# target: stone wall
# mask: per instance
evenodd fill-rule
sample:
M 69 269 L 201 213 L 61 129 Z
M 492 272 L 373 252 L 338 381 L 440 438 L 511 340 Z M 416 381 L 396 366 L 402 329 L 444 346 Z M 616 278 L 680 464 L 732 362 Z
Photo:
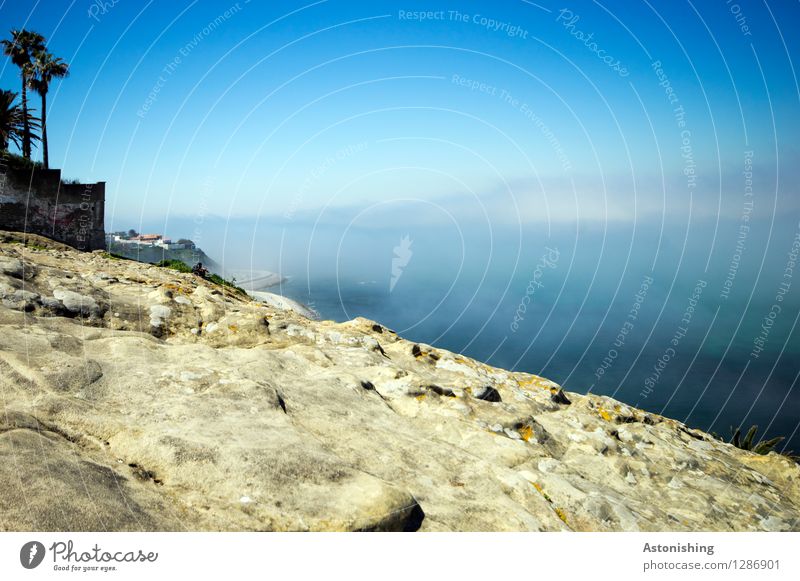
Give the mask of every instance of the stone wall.
M 86 251 L 105 248 L 104 220 L 105 182 L 90 184 L 66 184 L 61 182 L 61 171 L 57 169 L 47 170 L 22 170 L 8 167 L 0 157 L 0 229 L 38 234 L 70 245 L 79 250 Z

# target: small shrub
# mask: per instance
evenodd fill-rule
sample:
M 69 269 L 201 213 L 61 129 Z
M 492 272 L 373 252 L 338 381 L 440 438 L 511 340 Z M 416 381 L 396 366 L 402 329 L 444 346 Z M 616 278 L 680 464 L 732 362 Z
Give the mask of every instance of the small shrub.
M 16 170 L 25 170 L 30 171 L 36 169 L 42 169 L 42 163 L 40 162 L 27 159 L 20 155 L 15 154 L 8 151 L 2 151 L 2 159 L 9 168 Z
M 786 438 L 780 436 L 767 440 L 761 440 L 754 444 L 755 437 L 758 430 L 758 426 L 753 424 L 747 432 L 743 440 L 741 437 L 741 428 L 735 428 L 731 427 L 732 436 L 730 443 L 736 447 L 745 450 L 751 451 L 757 454 L 765 455 L 772 451 L 779 443 Z
M 104 258 L 112 260 L 131 260 L 126 257 L 113 253 L 105 251 L 99 254 Z
M 192 269 L 185 263 L 179 260 L 173 259 L 166 260 L 162 260 L 155 265 L 164 268 L 168 268 L 179 272 L 186 273 L 191 273 Z
M 216 274 L 212 274 L 206 279 L 217 284 L 231 289 L 238 293 L 246 296 L 247 294 L 245 290 L 235 285 L 235 281 L 229 281 L 223 278 Z
M 235 278 L 233 281 L 229 281 L 216 274 L 211 274 L 205 279 L 218 285 L 228 288 L 244 296 L 248 296 L 245 290 L 235 285 Z M 192 268 L 182 261 L 174 259 L 170 259 L 168 260 L 163 260 L 157 263 L 156 266 L 167 268 L 184 273 L 192 273 Z

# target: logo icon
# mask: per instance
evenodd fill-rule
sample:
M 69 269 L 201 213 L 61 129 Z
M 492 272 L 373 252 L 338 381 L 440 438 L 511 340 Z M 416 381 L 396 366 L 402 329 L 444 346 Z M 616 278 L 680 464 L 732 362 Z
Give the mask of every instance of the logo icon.
M 20 551 L 20 561 L 23 567 L 27 569 L 33 569 L 40 565 L 45 556 L 45 548 L 43 544 L 37 541 L 31 541 L 23 545 Z
M 394 256 L 392 260 L 390 287 L 390 294 L 402 275 L 405 268 L 409 263 L 412 256 L 411 246 L 413 242 L 408 235 L 404 235 L 401 239 L 399 244 L 393 248 Z

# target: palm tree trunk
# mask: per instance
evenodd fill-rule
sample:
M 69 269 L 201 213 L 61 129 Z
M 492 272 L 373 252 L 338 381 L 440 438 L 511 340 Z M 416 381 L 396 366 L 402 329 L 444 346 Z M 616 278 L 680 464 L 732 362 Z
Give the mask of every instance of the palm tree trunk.
M 43 169 L 49 169 L 49 161 L 48 148 L 47 133 L 46 122 L 47 124 L 46 92 L 42 92 L 41 97 L 42 106 L 41 119 L 42 142 L 43 148 Z
M 27 97 L 27 77 L 24 71 L 22 73 L 22 89 L 21 96 L 23 116 L 23 133 L 22 154 L 25 159 L 31 159 L 31 148 L 30 129 L 28 116 Z

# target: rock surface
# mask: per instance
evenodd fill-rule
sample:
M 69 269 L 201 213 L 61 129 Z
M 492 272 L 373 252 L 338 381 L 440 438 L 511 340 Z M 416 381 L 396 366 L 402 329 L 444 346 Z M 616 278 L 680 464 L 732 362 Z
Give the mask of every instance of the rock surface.
M 425 531 L 800 530 L 800 466 L 784 456 L 747 453 L 667 418 L 629 407 L 610 398 L 561 392 L 556 384 L 534 375 L 508 372 L 432 346 L 412 344 L 370 320 L 358 319 L 342 324 L 309 320 L 294 312 L 259 303 L 190 275 L 94 253 L 83 254 L 39 240 L 35 249 L 15 242 L 15 235 L 0 232 L 0 530 L 420 530 Z

